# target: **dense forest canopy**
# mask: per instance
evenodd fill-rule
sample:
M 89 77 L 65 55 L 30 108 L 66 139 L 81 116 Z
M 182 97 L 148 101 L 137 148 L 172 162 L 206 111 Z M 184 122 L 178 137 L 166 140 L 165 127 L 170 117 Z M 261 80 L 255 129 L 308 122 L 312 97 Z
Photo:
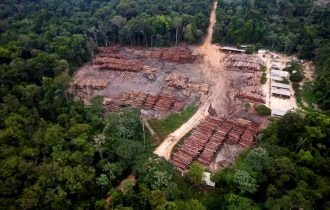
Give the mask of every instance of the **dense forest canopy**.
M 87 107 L 73 99 L 66 89 L 71 75 L 77 67 L 88 61 L 98 46 L 118 43 L 130 45 L 151 46 L 173 45 L 179 42 L 198 43 L 207 27 L 210 1 L 206 0 L 48 0 L 1 0 L 0 5 L 0 209 L 102 209 L 106 202 L 112 202 L 111 209 L 183 209 L 188 210 L 221 209 L 300 209 L 329 209 L 329 157 L 330 119 L 327 115 L 301 113 L 288 115 L 279 121 L 274 121 L 258 138 L 260 146 L 247 152 L 240 157 L 235 166 L 214 175 L 216 187 L 212 193 L 204 193 L 201 189 L 201 166 L 195 163 L 183 179 L 167 161 L 152 154 L 152 144 L 149 133 L 143 131 L 138 110 L 130 109 L 102 118 L 102 98 L 95 98 L 91 106 Z M 268 39 L 270 31 L 277 37 L 295 37 L 294 44 L 283 45 L 285 38 L 277 38 L 273 48 L 290 52 L 298 52 L 317 61 L 319 77 L 316 86 L 321 108 L 329 110 L 329 10 L 305 1 L 274 1 L 259 0 L 251 2 L 247 1 L 222 2 L 218 12 L 219 22 L 215 33 L 218 41 L 232 43 L 259 43 L 272 47 L 272 40 Z M 115 187 L 132 172 L 136 176 L 137 184 L 124 180 L 121 191 Z M 257 37 L 250 35 L 258 30 Z M 268 26 L 275 30 L 268 30 Z
M 208 23 L 209 2 L 197 0 L 192 1 L 180 0 L 153 1 L 147 0 L 113 0 L 109 1 L 87 0 L 82 1 L 34 0 L 5 0 L 0 2 L 0 132 L 1 155 L 0 206 L 5 209 L 92 209 L 99 205 L 95 202 L 102 199 L 110 189 L 131 172 L 137 163 L 137 156 L 143 156 L 150 153 L 150 141 L 143 142 L 141 125 L 138 111 L 129 110 L 120 115 L 111 115 L 105 122 L 101 117 L 101 100 L 97 98 L 91 107 L 84 107 L 81 103 L 75 102 L 66 90 L 72 72 L 79 66 L 88 61 L 98 46 L 117 43 L 150 46 L 165 46 L 183 41 L 194 43 L 199 41 Z M 147 186 L 149 191 L 159 188 Z M 149 174 L 149 180 L 156 179 Z M 160 174 L 157 170 L 154 176 Z M 157 186 L 153 182 L 151 186 Z
M 326 2 L 318 1 L 294 0 L 274 0 L 270 1 L 258 0 L 223 0 L 217 12 L 218 20 L 214 35 L 214 41 L 224 43 L 235 45 L 244 44 L 255 44 L 256 48 L 265 47 L 287 53 L 298 53 L 299 57 L 303 59 L 314 60 L 316 63 L 318 77 L 314 89 L 315 97 L 320 108 L 329 112 L 330 108 L 330 70 L 330 62 L 329 58 L 330 52 L 330 8 Z

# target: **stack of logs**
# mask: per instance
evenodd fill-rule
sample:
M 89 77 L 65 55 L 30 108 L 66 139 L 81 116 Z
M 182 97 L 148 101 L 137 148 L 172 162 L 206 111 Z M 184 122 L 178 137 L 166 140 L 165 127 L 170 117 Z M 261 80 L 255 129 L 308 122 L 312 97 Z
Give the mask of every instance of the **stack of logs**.
M 192 161 L 196 159 L 202 151 L 209 140 L 218 126 L 221 120 L 216 118 L 210 117 L 208 117 L 208 118 L 198 125 L 196 129 L 189 138 L 185 140 L 183 144 L 175 154 L 173 155 L 172 160 L 173 165 L 177 167 L 182 170 L 186 170 L 188 166 L 192 163 Z
M 105 109 L 106 112 L 117 112 L 121 111 L 122 107 L 120 103 L 116 101 L 111 98 L 105 97 L 103 101 L 103 105 Z
M 100 47 L 98 48 L 99 52 L 98 57 L 104 57 L 115 58 L 122 59 L 123 57 L 119 52 L 121 48 L 121 46 L 119 45 L 114 45 L 110 47 Z
M 130 71 L 135 72 L 141 71 L 143 68 L 143 64 L 137 60 L 133 59 L 122 59 L 107 57 L 101 57 L 97 56 L 94 60 L 94 62 L 97 66 L 98 64 L 99 69 L 104 70 L 126 71 Z
M 74 82 L 75 87 L 80 89 L 89 88 L 99 90 L 106 88 L 108 81 L 103 79 L 99 79 L 91 77 L 83 78 L 84 77 L 79 77 L 75 79 Z
M 189 82 L 189 78 L 186 76 L 181 75 L 174 73 L 170 73 L 172 74 L 168 74 L 165 78 L 165 81 L 167 81 L 167 86 L 172 87 L 184 89 L 188 88 L 187 87 L 187 83 Z
M 224 142 L 231 144 L 238 144 L 245 148 L 250 146 L 254 144 L 254 139 L 255 135 L 259 132 L 259 126 L 255 124 L 250 121 L 242 120 L 227 120 L 219 118 L 209 116 L 197 126 L 196 130 L 187 138 L 179 148 L 172 156 L 171 161 L 175 167 L 182 171 L 186 170 L 191 163 L 196 160 L 200 163 L 207 167 L 214 159 L 216 155 L 221 148 Z
M 260 87 L 260 73 L 255 71 L 249 75 L 245 82 L 246 86 L 243 86 L 240 91 L 239 89 L 236 93 L 236 95 L 237 97 L 249 100 L 253 102 L 261 103 L 265 103 L 265 97 Z
M 205 94 L 207 94 L 209 90 L 209 84 L 205 83 L 196 84 L 190 83 L 189 83 L 187 87 L 187 89 L 189 89 L 195 92 L 201 92 Z
M 166 60 L 172 62 L 188 63 L 192 63 L 196 60 L 197 56 L 198 55 L 193 55 L 189 49 L 184 47 L 177 47 L 175 48 L 155 48 L 148 50 L 142 50 L 134 49 L 136 50 L 127 49 L 127 52 L 133 53 L 135 55 L 140 57 L 151 58 L 161 59 Z
M 146 109 L 152 109 L 156 103 L 158 99 L 158 96 L 148 95 L 145 102 L 144 107 Z
M 254 135 L 258 133 L 260 129 L 259 125 L 255 124 L 256 123 L 251 123 L 248 128 L 249 129 L 246 129 L 242 136 L 240 141 L 239 143 L 242 147 L 247 148 L 254 144 Z
M 157 69 L 153 67 L 145 65 L 143 67 L 143 72 L 147 77 L 148 79 L 152 80 L 156 79 L 155 72 L 156 74 Z
M 187 76 L 180 75 L 175 73 L 171 73 L 165 77 L 165 81 L 167 82 L 167 87 L 172 87 L 178 89 L 190 90 L 194 92 L 199 92 L 205 94 L 207 94 L 209 90 L 209 84 L 205 83 L 192 83 Z M 187 94 L 190 95 L 190 93 Z
M 233 145 L 238 143 L 240 140 L 241 136 L 243 133 L 245 129 L 239 126 L 235 126 L 228 134 L 228 139 L 227 137 L 226 143 Z
M 158 99 L 156 103 L 153 108 L 156 111 L 163 113 L 169 111 L 172 107 L 176 99 L 168 94 L 161 94 Z
M 237 91 L 236 96 L 240 98 L 247 99 L 254 102 L 261 103 L 265 104 L 266 103 L 265 101 L 265 97 L 259 94 L 251 93 L 253 92 L 248 91 L 240 90 L 242 91 Z
M 102 103 L 106 106 L 110 106 L 108 105 L 115 103 L 117 108 L 119 106 L 123 106 L 122 107 L 128 106 L 132 106 L 138 108 L 142 108 L 147 110 L 150 109 L 154 110 L 160 113 L 164 113 L 169 111 L 172 109 L 175 111 L 180 112 L 185 106 L 185 102 L 179 100 L 172 96 L 168 94 L 164 94 L 153 95 L 141 92 L 137 92 L 131 91 L 133 92 L 124 92 L 119 99 L 120 100 L 111 100 L 108 98 Z
M 260 69 L 260 65 L 264 64 L 262 62 L 262 61 L 255 56 L 251 55 L 241 54 L 233 54 L 235 55 L 230 55 L 226 60 L 225 67 L 226 65 L 226 70 L 233 71 L 239 71 L 248 72 L 259 71 Z

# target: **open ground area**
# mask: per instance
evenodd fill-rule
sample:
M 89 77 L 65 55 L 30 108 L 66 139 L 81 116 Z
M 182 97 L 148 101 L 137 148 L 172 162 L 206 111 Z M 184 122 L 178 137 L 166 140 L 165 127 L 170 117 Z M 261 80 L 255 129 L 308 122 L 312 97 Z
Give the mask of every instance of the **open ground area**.
M 167 159 L 171 158 L 172 150 L 177 143 L 192 130 L 201 126 L 207 116 L 212 115 L 224 119 L 245 119 L 247 123 L 257 124 L 257 128 L 251 135 L 252 139 L 259 129 L 267 125 L 267 119 L 256 114 L 252 108 L 247 108 L 246 104 L 252 105 L 266 103 L 266 96 L 260 86 L 260 68 L 264 61 L 254 55 L 238 54 L 232 54 L 220 50 L 220 46 L 212 44 L 213 29 L 216 22 L 215 11 L 218 3 L 215 2 L 210 18 L 210 24 L 207 35 L 200 46 L 180 46 L 168 48 L 137 48 L 117 46 L 99 48 L 99 54 L 89 63 L 84 66 L 75 74 L 71 90 L 76 94 L 77 98 L 88 104 L 93 97 L 99 95 L 104 97 L 103 103 L 105 111 L 120 111 L 123 107 L 132 106 L 140 109 L 145 118 L 158 118 L 162 119 L 174 111 L 179 113 L 186 107 L 195 104 L 197 111 L 188 119 L 180 125 L 163 125 L 155 120 L 151 123 L 163 141 L 156 149 L 155 153 Z M 195 155 L 191 156 L 191 162 L 201 155 L 206 157 L 207 161 L 202 161 L 207 168 L 215 160 L 212 164 L 213 169 L 217 169 L 226 162 L 232 163 L 237 152 L 228 155 L 228 146 L 221 147 L 223 142 L 218 140 L 217 146 L 210 152 L 206 148 L 202 154 L 203 148 L 212 145 L 211 137 L 215 131 L 211 129 L 204 134 L 209 136 L 203 144 L 196 147 Z M 244 132 L 240 126 L 232 125 L 223 138 L 227 138 L 227 134 L 231 129 L 237 136 L 235 142 L 238 151 L 243 149 L 242 145 L 249 146 L 254 143 L 251 139 L 249 144 L 239 145 L 240 139 Z M 190 164 L 180 168 L 184 170 Z M 220 127 L 221 123 L 214 126 Z M 173 132 L 168 134 L 168 130 Z M 191 136 L 185 142 L 190 140 Z

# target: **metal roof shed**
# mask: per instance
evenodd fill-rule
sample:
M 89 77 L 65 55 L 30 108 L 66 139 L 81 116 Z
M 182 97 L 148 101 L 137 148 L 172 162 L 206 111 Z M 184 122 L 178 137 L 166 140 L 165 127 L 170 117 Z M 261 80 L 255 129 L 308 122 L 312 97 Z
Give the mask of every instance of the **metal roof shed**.
M 271 76 L 275 76 L 288 78 L 289 76 L 289 72 L 285 71 L 277 70 L 271 70 Z
M 288 90 L 284 89 L 280 89 L 272 88 L 271 91 L 272 95 L 277 96 L 286 97 L 290 98 L 291 96 L 291 92 Z
M 285 78 L 278 76 L 271 76 L 271 80 L 276 81 L 283 81 Z
M 284 116 L 287 112 L 288 111 L 282 110 L 272 110 L 272 111 L 271 115 L 276 117 L 280 117 Z
M 272 88 L 275 87 L 273 88 L 285 89 L 290 90 L 290 85 L 282 83 L 274 82 L 271 83 Z

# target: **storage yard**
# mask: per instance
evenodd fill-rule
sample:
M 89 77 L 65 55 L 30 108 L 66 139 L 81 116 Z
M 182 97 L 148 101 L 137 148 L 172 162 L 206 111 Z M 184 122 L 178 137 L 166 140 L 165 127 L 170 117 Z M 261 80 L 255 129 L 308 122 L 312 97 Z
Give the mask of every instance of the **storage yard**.
M 266 124 L 267 120 L 248 110 L 244 110 L 243 105 L 247 103 L 256 104 L 265 103 L 265 95 L 261 89 L 260 78 L 260 66 L 264 65 L 263 61 L 254 55 L 238 54 L 225 54 L 218 48 L 180 46 L 172 48 L 154 49 L 129 48 L 117 46 L 99 48 L 99 52 L 92 62 L 81 68 L 75 75 L 72 88 L 78 99 L 88 104 L 92 98 L 98 95 L 103 96 L 104 112 L 118 112 L 125 107 L 133 107 L 143 110 L 143 114 L 150 118 L 155 117 L 163 117 L 172 112 L 181 112 L 185 107 L 197 101 L 200 107 L 193 118 L 194 122 L 187 122 L 187 126 L 182 124 L 182 130 L 178 129 L 177 135 L 171 135 L 156 149 L 156 153 L 169 159 L 173 148 L 178 141 L 192 129 L 192 133 L 184 142 L 176 153 L 171 158 L 172 163 L 182 171 L 186 170 L 193 161 L 197 161 L 207 167 L 215 169 L 221 167 L 214 159 L 224 152 L 222 148 L 235 147 L 239 151 L 253 145 L 255 136 L 260 128 Z M 214 52 L 215 59 L 201 57 L 208 50 Z M 233 161 L 222 155 L 228 163 Z
M 171 161 L 180 171 L 185 171 L 193 161 L 197 161 L 212 170 L 220 168 L 227 163 L 231 163 L 240 151 L 251 146 L 255 143 L 254 139 L 259 130 L 267 125 L 267 118 L 259 116 L 252 109 L 248 110 L 243 107 L 248 103 L 254 106 L 266 102 L 266 96 L 260 85 L 261 65 L 266 65 L 263 60 L 254 55 L 238 54 L 232 53 L 227 50 L 222 51 L 219 46 L 211 44 L 213 27 L 215 23 L 215 11 L 212 12 L 208 34 L 201 46 L 179 46 L 168 48 L 151 48 L 112 46 L 99 48 L 98 53 L 92 61 L 84 66 L 75 74 L 70 90 L 75 94 L 77 99 L 88 105 L 95 96 L 103 96 L 104 112 L 119 112 L 125 107 L 134 107 L 142 110 L 144 118 L 164 118 L 171 112 L 180 112 L 188 105 L 196 104 L 198 108 L 195 114 L 179 128 L 171 133 L 153 152 Z M 172 151 L 178 142 L 191 131 L 193 131 L 173 155 Z
M 199 66 L 192 63 L 202 56 L 192 54 L 192 52 L 189 48 L 184 46 L 172 48 L 167 48 L 161 49 L 157 48 L 143 49 L 128 48 L 115 45 L 117 46 L 105 47 L 99 48 L 99 52 L 91 63 L 85 64 L 75 75 L 71 90 L 76 94 L 77 98 L 88 105 L 93 97 L 99 95 L 104 97 L 104 103 L 105 111 L 119 111 L 125 107 L 131 106 L 149 111 L 150 116 L 160 116 L 165 115 L 170 111 L 180 111 L 186 106 L 193 103 L 203 95 L 207 94 L 210 86 L 203 76 Z

